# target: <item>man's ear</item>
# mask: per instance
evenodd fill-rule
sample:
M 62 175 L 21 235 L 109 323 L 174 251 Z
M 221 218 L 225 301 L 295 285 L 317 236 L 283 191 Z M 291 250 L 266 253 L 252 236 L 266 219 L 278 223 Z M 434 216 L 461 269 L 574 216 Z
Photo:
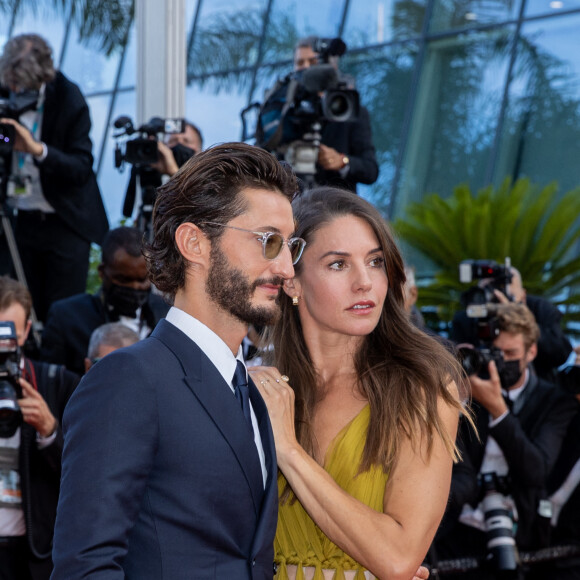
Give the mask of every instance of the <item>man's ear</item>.
M 196 264 L 204 263 L 209 247 L 209 241 L 197 225 L 187 222 L 180 225 L 177 229 L 175 235 L 175 240 L 178 250 L 187 261 Z
M 537 354 L 537 343 L 533 343 L 529 349 L 528 350 L 526 356 L 526 363 L 530 363 L 536 358 Z
M 284 281 L 283 286 L 284 291 L 288 296 L 292 297 L 296 296 L 301 297 L 301 286 L 299 280 L 296 278 L 292 278 Z

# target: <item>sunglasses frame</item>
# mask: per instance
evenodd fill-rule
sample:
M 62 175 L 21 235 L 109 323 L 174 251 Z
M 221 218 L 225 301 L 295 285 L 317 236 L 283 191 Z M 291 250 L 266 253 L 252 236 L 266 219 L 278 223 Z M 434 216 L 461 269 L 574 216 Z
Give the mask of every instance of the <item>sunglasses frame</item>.
M 236 230 L 251 233 L 257 236 L 257 240 L 261 242 L 263 257 L 267 260 L 275 260 L 280 254 L 285 244 L 287 245 L 292 256 L 291 244 L 300 243 L 301 245 L 299 253 L 296 259 L 292 258 L 293 265 L 297 264 L 302 256 L 304 249 L 306 245 L 306 241 L 298 237 L 293 237 L 287 240 L 279 233 L 267 231 L 268 232 L 261 232 L 224 224 L 208 221 L 202 223 L 204 224 L 222 227 Z M 281 239 L 281 242 L 278 251 L 274 257 L 270 258 L 266 256 L 266 248 L 268 241 L 273 235 Z

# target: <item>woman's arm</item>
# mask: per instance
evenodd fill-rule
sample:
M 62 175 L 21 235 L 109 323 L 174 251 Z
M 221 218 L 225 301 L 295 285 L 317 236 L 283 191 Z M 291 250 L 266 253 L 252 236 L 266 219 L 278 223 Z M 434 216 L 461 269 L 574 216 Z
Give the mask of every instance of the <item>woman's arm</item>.
M 280 379 L 279 371 L 272 368 L 262 368 L 251 373 L 268 407 L 275 437 L 278 465 L 304 508 L 324 533 L 354 559 L 382 580 L 410 580 L 427 552 L 445 509 L 449 493 L 452 465 L 452 459 L 441 438 L 436 436 L 429 456 L 425 442 L 419 440 L 414 447 L 408 439 L 403 443 L 396 466 L 390 475 L 385 495 L 384 513 L 376 512 L 344 491 L 318 463 L 306 453 L 296 440 L 294 429 L 294 391 Z M 458 419 L 457 410 L 440 401 L 439 411 L 442 422 L 451 439 L 455 441 Z

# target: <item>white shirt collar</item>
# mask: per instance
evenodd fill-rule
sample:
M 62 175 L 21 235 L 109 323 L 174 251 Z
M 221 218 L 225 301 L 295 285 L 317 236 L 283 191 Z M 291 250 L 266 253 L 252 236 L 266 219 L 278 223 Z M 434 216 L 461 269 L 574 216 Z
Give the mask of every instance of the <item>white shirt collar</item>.
M 233 391 L 232 381 L 237 365 L 237 360 L 244 362 L 241 344 L 236 357 L 233 356 L 232 352 L 225 342 L 214 332 L 208 327 L 198 320 L 184 311 L 174 306 L 172 306 L 166 316 L 166 320 L 183 332 L 198 346 L 211 361 Z

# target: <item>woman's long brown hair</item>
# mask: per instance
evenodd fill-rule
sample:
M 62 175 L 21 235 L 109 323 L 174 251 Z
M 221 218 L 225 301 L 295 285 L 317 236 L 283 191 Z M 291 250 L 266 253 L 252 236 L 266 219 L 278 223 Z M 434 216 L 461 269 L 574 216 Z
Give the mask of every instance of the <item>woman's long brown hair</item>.
M 373 465 L 381 465 L 387 473 L 395 466 L 403 440 L 407 438 L 415 445 L 426 439 L 428 453 L 432 448 L 434 437 L 439 435 L 455 460 L 458 455 L 455 443 L 440 419 L 437 406 L 440 399 L 463 413 L 462 405 L 448 387 L 452 380 L 460 388 L 464 383 L 461 367 L 454 356 L 438 341 L 413 326 L 403 306 L 404 264 L 389 227 L 373 206 L 353 193 L 329 187 L 322 187 L 308 191 L 293 201 L 293 210 L 297 225 L 296 235 L 310 243 L 321 228 L 341 216 L 354 216 L 364 220 L 372 227 L 383 250 L 389 287 L 379 322 L 373 331 L 365 337 L 354 359 L 359 391 L 368 400 L 370 408 L 370 422 L 359 472 L 365 471 Z M 297 440 L 312 457 L 316 444 L 312 423 L 314 411 L 324 390 L 305 343 L 297 308 L 292 306 L 291 298 L 282 293 L 280 298 L 282 313 L 270 336 L 274 349 L 275 364 L 283 374 L 290 376 L 296 402 L 295 419 Z M 296 265 L 296 277 L 300 276 L 303 262 Z

